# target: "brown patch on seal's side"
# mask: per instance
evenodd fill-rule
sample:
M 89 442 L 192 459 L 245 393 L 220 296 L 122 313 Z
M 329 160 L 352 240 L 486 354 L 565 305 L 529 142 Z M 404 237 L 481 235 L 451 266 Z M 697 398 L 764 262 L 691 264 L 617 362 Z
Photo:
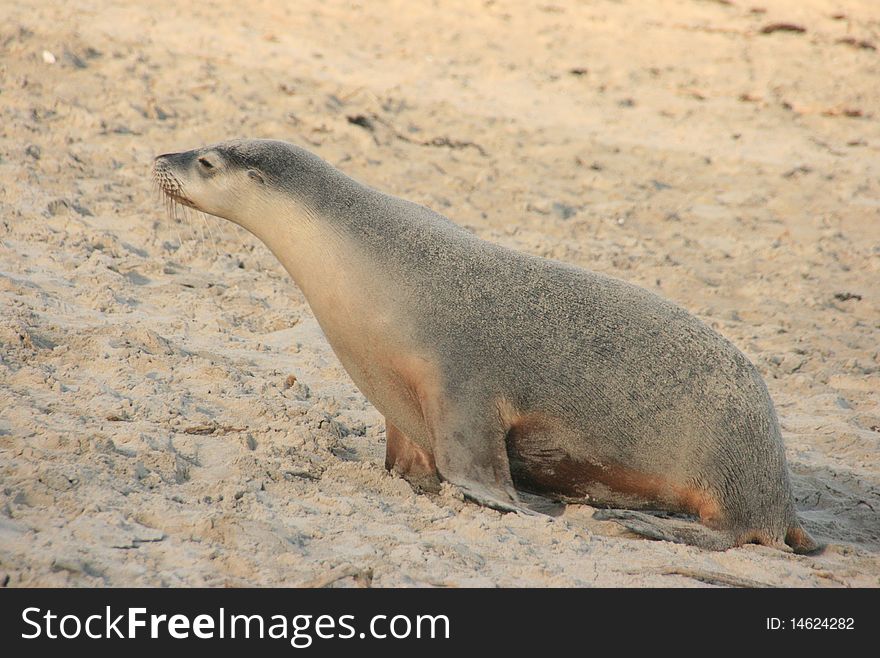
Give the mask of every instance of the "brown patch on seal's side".
M 718 528 L 722 522 L 722 509 L 710 491 L 676 482 L 662 475 L 642 472 L 619 464 L 576 460 L 557 447 L 547 448 L 546 434 L 559 430 L 548 421 L 536 416 L 525 416 L 513 419 L 507 434 L 507 448 L 514 479 L 518 487 L 540 494 L 557 495 L 573 499 L 590 499 L 590 502 L 617 507 L 646 508 L 694 514 L 709 528 Z

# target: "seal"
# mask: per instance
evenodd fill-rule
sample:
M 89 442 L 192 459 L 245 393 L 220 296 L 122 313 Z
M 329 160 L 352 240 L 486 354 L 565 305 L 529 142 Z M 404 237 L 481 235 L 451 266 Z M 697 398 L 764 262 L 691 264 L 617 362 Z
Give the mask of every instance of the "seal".
M 272 251 L 300 287 L 338 358 L 367 399 L 384 415 L 387 425 L 386 467 L 429 489 L 447 480 L 475 502 L 501 510 L 528 512 L 517 491 L 602 507 L 593 517 L 612 519 L 643 536 L 721 550 L 751 542 L 804 553 L 819 549 L 796 515 L 779 425 L 767 388 L 753 364 L 729 342 L 683 309 L 640 287 L 567 264 L 520 253 L 483 240 L 427 208 L 364 186 L 299 146 L 272 140 L 236 140 L 155 158 L 154 178 L 169 200 L 231 221 L 250 231 Z M 697 518 L 685 524 L 663 512 L 685 513 Z

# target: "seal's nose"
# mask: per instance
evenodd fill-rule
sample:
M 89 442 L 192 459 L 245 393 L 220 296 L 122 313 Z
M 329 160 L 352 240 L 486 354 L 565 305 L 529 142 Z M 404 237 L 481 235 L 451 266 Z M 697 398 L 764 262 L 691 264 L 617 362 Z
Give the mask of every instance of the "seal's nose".
M 174 171 L 183 172 L 189 168 L 196 156 L 196 151 L 186 151 L 182 152 L 176 152 L 166 153 L 156 156 L 154 160 L 154 167 L 163 167 Z
M 163 172 L 169 168 L 168 154 L 164 154 L 155 157 L 152 166 L 152 172 L 154 176 L 160 176 Z

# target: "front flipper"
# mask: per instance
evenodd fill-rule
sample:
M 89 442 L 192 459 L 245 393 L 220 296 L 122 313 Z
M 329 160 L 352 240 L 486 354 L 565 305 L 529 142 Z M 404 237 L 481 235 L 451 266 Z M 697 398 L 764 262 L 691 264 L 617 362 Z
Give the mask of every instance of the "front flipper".
M 695 522 L 689 522 L 663 518 L 637 511 L 613 509 L 600 509 L 593 513 L 593 519 L 614 521 L 634 533 L 650 539 L 692 545 L 705 550 L 720 551 L 726 550 L 736 545 L 735 537 L 709 528 Z
M 443 478 L 458 487 L 462 492 L 466 498 L 480 505 L 504 512 L 512 512 L 535 516 L 541 516 L 542 514 L 523 505 L 518 499 L 514 500 L 505 500 L 499 495 L 499 491 L 484 486 L 478 482 L 472 481 L 466 481 Z
M 434 427 L 434 453 L 437 469 L 442 479 L 458 487 L 467 498 L 481 505 L 505 512 L 516 512 L 531 515 L 541 514 L 523 505 L 514 487 L 504 438 L 505 434 L 498 421 L 490 417 L 489 421 L 464 419 L 453 422 L 440 423 Z M 474 413 L 475 417 L 486 415 Z
M 439 481 L 433 455 L 410 439 L 404 434 L 386 418 L 386 445 L 385 468 L 402 476 L 418 490 L 429 491 L 435 493 L 439 491 Z

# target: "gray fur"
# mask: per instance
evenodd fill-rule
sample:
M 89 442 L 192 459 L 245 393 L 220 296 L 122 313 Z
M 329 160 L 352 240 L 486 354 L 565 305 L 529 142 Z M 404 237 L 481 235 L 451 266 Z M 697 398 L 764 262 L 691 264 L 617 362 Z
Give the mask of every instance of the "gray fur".
M 733 345 L 686 311 L 638 286 L 559 262 L 527 255 L 482 240 L 429 209 L 363 186 L 307 151 L 281 141 L 241 140 L 157 158 L 157 176 L 174 177 L 185 191 L 187 168 L 198 154 L 211 150 L 222 154 L 228 165 L 257 172 L 253 183 L 284 192 L 329 226 L 369 265 L 364 282 L 379 281 L 410 342 L 434 357 L 441 374 L 444 413 L 433 416 L 422 411 L 422 425 L 401 413 L 392 399 L 370 389 L 358 368 L 342 361 L 373 403 L 413 440 L 434 454 L 440 476 L 457 484 L 477 501 L 503 509 L 522 509 L 512 485 L 540 470 L 552 481 L 564 460 L 601 469 L 613 464 L 711 494 L 721 505 L 722 518 L 706 542 L 694 538 L 700 533 L 674 533 L 670 528 L 641 533 L 719 549 L 747 541 L 757 533 L 765 542 L 782 548 L 788 531 L 802 529 L 796 516 L 778 422 L 768 391 L 755 367 Z M 583 490 L 596 502 L 629 507 L 651 507 L 654 501 L 606 493 L 585 482 Z M 515 419 L 534 417 L 547 420 L 511 448 L 509 432 Z M 801 550 L 814 548 L 807 534 Z M 639 516 L 633 518 L 645 529 L 645 515 Z M 544 489 L 544 495 L 572 496 Z

